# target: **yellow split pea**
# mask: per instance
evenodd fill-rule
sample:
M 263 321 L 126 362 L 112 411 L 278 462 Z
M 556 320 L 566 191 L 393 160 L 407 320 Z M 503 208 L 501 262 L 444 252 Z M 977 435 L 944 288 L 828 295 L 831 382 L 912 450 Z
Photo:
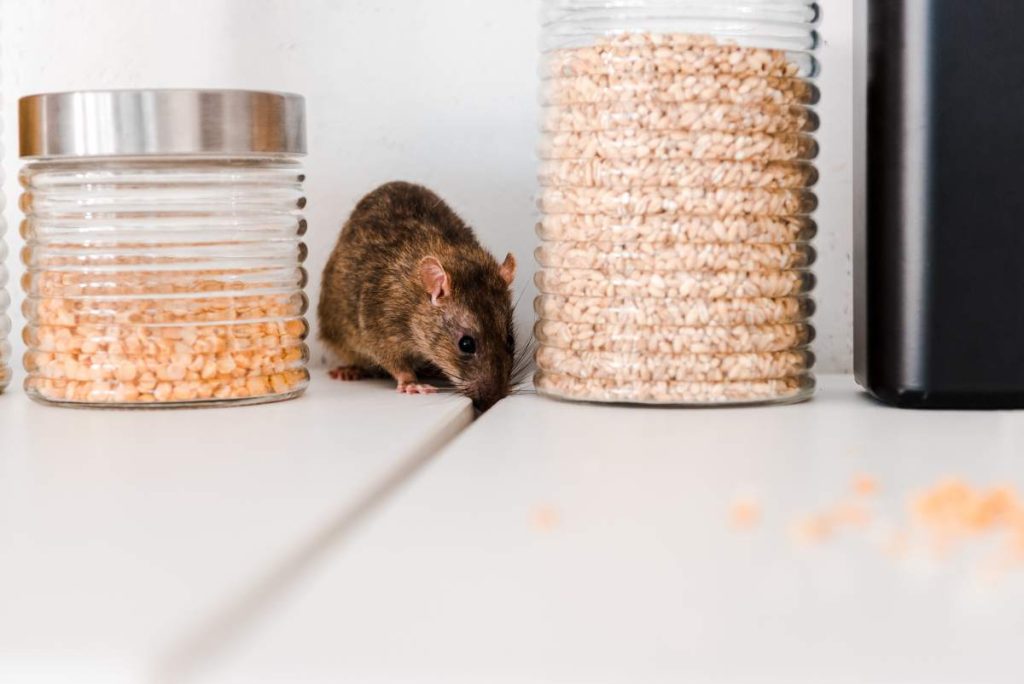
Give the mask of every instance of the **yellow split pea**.
M 99 403 L 169 403 L 222 400 L 240 400 L 286 394 L 302 389 L 309 379 L 305 364 L 309 353 L 303 341 L 308 331 L 303 317 L 306 302 L 301 295 L 252 295 L 214 278 L 224 273 L 197 273 L 187 286 L 176 284 L 158 293 L 138 286 L 138 273 L 106 279 L 105 288 L 113 294 L 82 298 L 82 283 L 68 281 L 65 274 L 45 271 L 37 274 L 36 292 L 43 295 L 30 297 L 27 313 L 31 322 L 24 332 L 30 350 L 24 364 L 30 375 L 27 388 L 47 400 L 58 402 Z M 205 297 L 189 298 L 187 292 L 209 293 Z

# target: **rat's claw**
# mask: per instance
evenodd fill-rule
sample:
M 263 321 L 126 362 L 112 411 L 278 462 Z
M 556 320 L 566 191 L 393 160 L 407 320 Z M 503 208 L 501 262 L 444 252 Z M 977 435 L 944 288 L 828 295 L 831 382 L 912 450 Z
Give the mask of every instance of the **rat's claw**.
M 402 383 L 397 386 L 397 391 L 400 393 L 409 395 L 428 394 L 433 394 L 437 392 L 437 388 L 429 384 L 409 383 Z
M 329 374 L 332 379 L 344 381 L 355 381 L 360 380 L 366 377 L 365 373 L 359 368 L 352 366 L 340 366 L 329 371 Z

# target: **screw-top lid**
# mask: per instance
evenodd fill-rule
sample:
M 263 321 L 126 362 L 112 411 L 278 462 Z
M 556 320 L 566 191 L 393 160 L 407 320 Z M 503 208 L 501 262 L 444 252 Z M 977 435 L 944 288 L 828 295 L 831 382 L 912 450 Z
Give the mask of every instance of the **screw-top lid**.
M 39 94 L 24 97 L 19 100 L 20 156 L 26 158 L 66 158 L 171 155 L 227 155 L 254 156 L 270 154 L 306 154 L 304 97 L 294 94 L 236 90 L 106 90 Z

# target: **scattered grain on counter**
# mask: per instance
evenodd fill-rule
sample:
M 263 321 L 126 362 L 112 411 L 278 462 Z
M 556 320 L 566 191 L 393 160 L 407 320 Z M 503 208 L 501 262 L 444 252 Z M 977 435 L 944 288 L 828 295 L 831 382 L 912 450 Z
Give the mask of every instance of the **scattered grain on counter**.
M 865 506 L 859 503 L 844 500 L 836 503 L 823 510 L 796 520 L 791 527 L 791 533 L 794 539 L 801 543 L 818 544 L 829 540 L 836 535 L 850 528 L 865 528 L 872 519 L 872 512 Z
M 948 477 L 907 496 L 906 517 L 898 518 L 884 516 L 875 502 L 881 488 L 876 477 L 863 473 L 853 476 L 848 492 L 819 510 L 794 518 L 789 525 L 790 540 L 801 546 L 812 546 L 851 537 L 897 561 L 911 556 L 926 557 L 936 561 L 949 560 L 959 551 L 973 558 L 974 568 L 986 579 L 996 579 L 1009 571 L 1024 571 L 1024 501 L 1014 486 L 1004 484 L 978 488 L 957 477 Z M 729 506 L 728 513 L 735 526 L 742 529 L 744 525 L 735 523 L 745 517 L 745 499 L 738 498 Z
M 999 537 L 1005 559 L 1024 565 L 1024 504 L 1014 487 L 1002 485 L 985 488 L 977 488 L 957 478 L 948 478 L 910 497 L 909 505 L 913 521 L 925 534 L 932 549 L 938 553 L 948 553 L 955 547 L 973 539 L 990 536 Z

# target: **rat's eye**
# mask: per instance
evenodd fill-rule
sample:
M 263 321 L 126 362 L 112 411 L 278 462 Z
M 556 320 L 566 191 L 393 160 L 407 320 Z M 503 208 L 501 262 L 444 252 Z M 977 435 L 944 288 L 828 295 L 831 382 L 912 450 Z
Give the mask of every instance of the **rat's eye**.
M 461 352 L 468 355 L 475 354 L 477 349 L 475 338 L 467 335 L 463 335 L 458 342 L 458 347 Z

